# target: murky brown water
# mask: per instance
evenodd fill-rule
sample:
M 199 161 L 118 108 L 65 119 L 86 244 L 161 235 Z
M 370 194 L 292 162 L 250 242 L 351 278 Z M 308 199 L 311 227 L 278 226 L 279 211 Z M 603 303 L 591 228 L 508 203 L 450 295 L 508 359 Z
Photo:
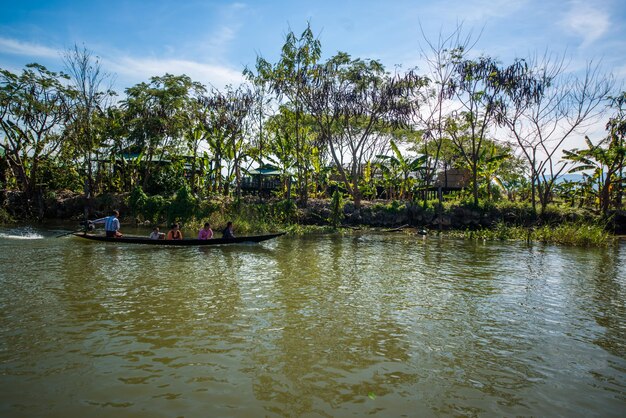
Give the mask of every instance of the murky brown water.
M 55 238 L 55 231 L 34 231 L 18 240 L 24 231 L 1 230 L 0 235 L 0 417 L 197 417 L 490 416 L 516 416 L 619 417 L 626 411 L 626 245 L 605 249 L 585 249 L 512 243 L 479 243 L 378 233 L 356 236 L 284 237 L 262 244 L 198 248 L 163 248 L 84 242 L 76 238 Z

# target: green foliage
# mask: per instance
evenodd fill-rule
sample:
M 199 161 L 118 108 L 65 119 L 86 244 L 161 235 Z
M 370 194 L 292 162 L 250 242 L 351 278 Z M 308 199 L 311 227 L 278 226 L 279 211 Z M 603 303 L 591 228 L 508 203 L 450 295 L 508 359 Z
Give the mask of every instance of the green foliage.
M 530 230 L 526 228 L 518 226 L 508 226 L 503 222 L 499 222 L 493 227 L 488 229 L 468 230 L 461 232 L 461 236 L 466 239 L 474 240 L 493 241 L 516 240 L 525 240 L 527 237 Z
M 9 224 L 13 222 L 14 221 L 12 217 L 10 215 L 5 209 L 0 207 L 0 225 L 5 224 Z
M 25 192 L 31 201 L 35 201 L 41 188 L 42 174 L 42 161 L 53 157 L 63 138 L 59 133 L 68 121 L 68 103 L 74 92 L 66 87 L 67 77 L 62 73 L 55 73 L 38 64 L 28 64 L 21 74 L 17 75 L 0 68 L 0 145 L 0 149 L 11 167 L 10 171 L 19 190 Z
M 381 203 L 377 203 L 372 206 L 372 210 L 377 211 L 384 211 L 388 213 L 396 213 L 401 212 L 406 210 L 406 204 L 402 201 L 398 200 L 394 200 L 386 204 Z
M 282 188 L 273 197 L 298 197 L 303 205 L 309 197 L 328 198 L 334 184 L 359 207 L 363 198 L 376 199 L 378 187 L 385 186 L 388 198 L 413 201 L 415 192 L 433 185 L 441 167 L 470 170 L 474 187 L 445 198 L 443 209 L 435 201 L 422 203 L 424 209 L 451 211 L 455 205 L 503 219 L 507 225 L 527 224 L 536 220 L 526 206 L 505 205 L 504 199 L 532 201 L 539 182 L 537 176 L 546 170 L 533 171 L 533 181 L 527 178 L 528 168 L 514 154 L 532 156 L 533 148 L 522 143 L 515 153 L 503 138 L 493 139 L 509 106 L 530 104 L 542 94 L 544 80 L 537 80 L 535 69 L 518 60 L 508 67 L 487 56 L 467 61 L 462 48 L 445 51 L 448 81 L 440 80 L 442 109 L 450 99 L 465 104 L 465 110 L 440 115 L 437 126 L 426 123 L 419 132 L 409 127 L 414 119 L 425 116 L 417 99 L 435 99 L 421 94 L 430 80 L 413 72 L 390 74 L 379 61 L 355 58 L 342 51 L 322 63 L 321 46 L 309 24 L 300 35 L 288 32 L 278 62 L 271 64 L 259 57 L 256 76 L 246 69 L 246 75 L 263 94 L 253 94 L 248 85 L 210 90 L 186 76 L 166 74 L 126 89 L 124 98 L 114 104 L 108 99 L 112 92 L 98 90 L 99 62 L 87 51 L 76 48 L 67 55 L 72 79 L 37 64 L 28 64 L 20 75 L 0 68 L 0 139 L 2 188 L 22 191 L 30 202 L 39 202 L 41 196 L 53 196 L 59 189 L 84 190 L 96 198 L 110 192 L 114 197 L 132 190 L 128 203 L 132 214 L 156 222 L 163 217 L 190 222 L 207 218 L 222 221 L 239 219 L 241 228 L 266 227 L 297 221 L 298 211 L 291 200 L 265 204 L 231 205 L 233 179 L 246 170 L 245 156 L 260 161 L 274 158 L 281 173 Z M 606 138 L 598 142 L 587 139 L 587 149 L 564 151 L 576 171 L 586 170 L 584 182 L 540 186 L 543 220 L 552 225 L 585 217 L 574 209 L 546 207 L 550 201 L 600 209 L 604 214 L 623 207 L 626 118 L 626 91 L 610 103 L 614 113 L 608 120 Z M 343 195 L 333 194 L 331 224 L 341 223 Z M 404 203 L 394 201 L 379 208 L 389 212 L 405 211 Z M 194 196 L 204 193 L 214 199 L 219 193 L 226 199 L 198 202 Z M 263 103 L 276 111 L 270 118 L 263 110 Z M 77 83 L 83 74 L 93 85 Z M 414 155 L 404 152 L 415 141 Z M 118 199 L 103 207 L 120 207 Z
M 160 168 L 151 175 L 145 189 L 150 193 L 157 193 L 166 196 L 174 195 L 175 193 L 186 185 L 186 181 L 184 173 L 184 165 L 180 163 L 170 164 Z
M 197 207 L 197 200 L 192 194 L 190 188 L 185 184 L 176 194 L 176 195 L 170 204 L 167 211 L 167 220 L 168 224 L 178 221 L 185 223 L 193 218 L 196 213 Z
M 285 199 L 278 202 L 272 205 L 272 217 L 275 222 L 288 222 L 293 220 L 296 215 L 297 209 L 296 204 L 293 200 L 289 199 Z
M 213 227 L 214 231 L 219 231 L 225 227 L 228 221 L 232 221 L 234 225 L 236 234 L 256 233 L 283 230 L 293 221 L 297 214 L 297 208 L 292 200 L 285 200 L 269 203 L 254 203 L 248 202 L 233 203 L 227 199 L 219 199 L 199 204 L 194 215 L 195 220 L 187 223 L 188 227 L 195 228 L 200 228 L 204 222 L 209 221 Z
M 158 223 L 160 220 L 168 205 L 168 203 L 166 199 L 159 195 L 149 196 L 146 195 L 141 187 L 137 186 L 131 193 L 128 199 L 127 203 L 131 212 L 134 217 L 143 217 L 143 219 L 152 223 Z
M 284 224 L 292 222 L 297 213 L 297 208 L 294 200 L 281 200 L 273 203 L 249 204 L 241 205 L 235 210 L 230 211 L 232 217 L 237 216 L 246 222 L 251 222 L 258 225 L 263 229 L 270 230 Z
M 472 240 L 495 241 L 514 240 L 518 241 L 535 242 L 574 246 L 606 246 L 611 244 L 616 240 L 601 226 L 594 224 L 579 222 L 568 222 L 555 225 L 544 225 L 536 227 L 509 226 L 502 222 L 498 222 L 493 228 L 476 230 L 468 230 L 458 233 L 451 233 L 450 235 Z
M 130 195 L 127 202 L 132 215 L 136 217 L 144 212 L 144 210 L 148 196 L 144 192 L 141 186 L 136 186 L 133 190 Z
M 342 193 L 338 190 L 335 190 L 332 196 L 330 214 L 330 216 L 328 220 L 335 228 L 338 227 L 344 217 L 343 208 L 345 204 Z
M 197 210 L 196 219 L 204 219 L 221 210 L 222 206 L 220 202 L 208 200 L 202 200 L 198 202 L 198 206 Z
M 611 244 L 615 240 L 602 226 L 578 222 L 576 223 L 565 223 L 554 226 L 550 225 L 546 225 L 532 231 L 531 236 L 533 240 L 541 242 L 578 246 L 605 246 Z
M 80 175 L 75 166 L 58 161 L 49 158 L 45 158 L 40 161 L 38 184 L 44 187 L 47 191 L 70 190 L 76 192 L 83 190 L 83 182 Z
M 158 195 L 154 195 L 147 198 L 144 205 L 143 210 L 143 215 L 145 220 L 149 221 L 154 224 L 159 223 L 162 216 L 165 212 L 168 206 L 168 201 L 162 196 Z

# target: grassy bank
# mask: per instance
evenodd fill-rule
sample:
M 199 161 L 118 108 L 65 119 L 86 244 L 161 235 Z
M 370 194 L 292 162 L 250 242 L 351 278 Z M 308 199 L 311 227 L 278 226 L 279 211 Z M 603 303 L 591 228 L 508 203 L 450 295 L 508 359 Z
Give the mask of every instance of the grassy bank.
M 454 231 L 450 232 L 451 235 L 465 239 L 494 241 L 498 240 L 502 241 L 509 240 L 549 243 L 562 245 L 579 246 L 607 246 L 613 244 L 616 240 L 615 236 L 606 231 L 602 226 L 595 224 L 588 224 L 580 222 L 574 223 L 564 223 L 556 225 L 545 225 L 533 227 L 508 226 L 503 223 L 496 224 L 493 228 L 477 230 Z
M 536 216 L 528 204 L 505 202 L 484 204 L 477 207 L 459 202 L 446 202 L 442 208 L 435 201 L 424 204 L 413 202 L 365 201 L 359 212 L 355 208 L 353 202 L 348 201 L 333 205 L 331 200 L 310 200 L 305 207 L 297 207 L 294 200 L 263 200 L 249 196 L 241 200 L 218 196 L 202 200 L 181 192 L 169 200 L 159 196 L 147 196 L 139 191 L 130 195 L 102 195 L 91 202 L 94 217 L 104 216 L 112 208 L 120 208 L 123 224 L 135 222 L 145 225 L 157 225 L 165 230 L 171 222 L 181 222 L 185 230 L 199 230 L 205 222 L 209 222 L 215 231 L 220 231 L 229 220 L 235 224 L 237 234 L 242 235 L 280 231 L 296 234 L 345 232 L 344 227 L 392 229 L 403 225 L 428 230 L 432 234 L 441 229 L 446 232 L 446 236 L 476 240 L 507 240 L 528 241 L 580 246 L 607 246 L 615 242 L 615 237 L 605 228 L 604 221 L 592 213 L 578 208 L 550 206 L 541 218 Z M 55 201 L 56 214 L 47 219 L 82 220 L 83 202 L 81 196 L 69 197 Z M 14 223 L 9 211 L 0 210 L 0 223 Z

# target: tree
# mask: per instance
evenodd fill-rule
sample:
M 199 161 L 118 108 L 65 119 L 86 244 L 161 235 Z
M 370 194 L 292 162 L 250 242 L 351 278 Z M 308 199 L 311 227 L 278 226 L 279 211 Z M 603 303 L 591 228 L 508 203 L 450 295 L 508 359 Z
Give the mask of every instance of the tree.
M 352 59 L 348 54 L 339 53 L 325 63 L 314 67 L 306 81 L 306 92 L 302 95 L 307 110 L 315 122 L 321 141 L 328 149 L 344 187 L 352 197 L 356 209 L 360 210 L 362 195 L 359 185 L 365 163 L 376 155 L 381 153 L 380 140 L 391 138 L 387 129 L 400 126 L 408 126 L 411 115 L 415 112 L 417 104 L 415 92 L 425 85 L 426 80 L 411 71 L 404 74 L 388 75 L 379 61 Z
M 296 155 L 295 151 L 296 143 L 295 132 L 296 118 L 294 113 L 288 106 L 284 105 L 279 107 L 278 112 L 269 119 L 266 125 L 269 141 L 269 150 L 272 156 L 267 158 L 273 163 L 277 165 L 281 172 L 282 182 L 284 186 L 283 191 L 288 200 L 292 197 L 289 188 L 291 176 L 296 164 Z M 298 125 L 302 128 L 302 122 Z
M 612 99 L 612 105 L 616 110 L 615 115 L 610 118 L 606 126 L 609 134 L 595 146 L 587 136 L 585 139 L 587 148 L 581 150 L 577 149 L 564 151 L 565 157 L 577 165 L 568 172 L 572 173 L 577 172 L 591 171 L 591 174 L 584 174 L 597 185 L 590 190 L 596 190 L 601 213 L 606 216 L 613 202 L 615 208 L 621 207 L 622 199 L 622 187 L 624 180 L 623 168 L 626 155 L 626 150 L 624 139 L 626 132 L 626 110 L 624 106 L 626 102 L 626 91 L 619 96 Z
M 390 144 L 394 155 L 378 155 L 377 158 L 381 159 L 380 167 L 397 182 L 400 190 L 399 197 L 401 199 L 409 198 L 409 195 L 411 187 L 411 181 L 410 174 L 420 171 L 425 171 L 425 167 L 424 165 L 427 159 L 427 155 L 422 155 L 412 159 L 406 159 L 393 140 Z
M 15 179 L 19 189 L 25 194 L 30 208 L 36 204 L 39 210 L 39 216 L 43 215 L 42 186 L 46 180 L 41 176 L 40 165 L 43 159 L 57 155 L 61 142 L 61 132 L 68 120 L 69 101 L 74 93 L 63 85 L 68 80 L 65 74 L 52 72 L 38 64 L 28 64 L 19 76 L 0 68 L 0 129 L 4 137 L 0 142 L 0 148 L 3 149 L 9 170 Z
M 74 99 L 70 104 L 71 108 L 68 114 L 70 118 L 67 128 L 64 133 L 63 152 L 66 158 L 72 161 L 82 161 L 83 169 L 86 176 L 84 183 L 84 193 L 88 201 L 96 190 L 93 171 L 93 156 L 101 145 L 99 141 L 102 137 L 97 133 L 98 125 L 96 119 L 102 116 L 104 111 L 110 104 L 110 98 L 115 94 L 110 87 L 103 87 L 102 84 L 109 78 L 108 74 L 102 72 L 100 60 L 84 47 L 80 49 L 75 44 L 74 48 L 65 52 L 63 59 L 70 78 L 70 85 L 74 91 Z M 89 215 L 85 206 L 85 218 Z
M 516 157 L 510 144 L 497 142 L 494 140 L 487 139 L 481 151 L 479 167 L 479 177 L 483 178 L 485 189 L 485 193 L 488 200 L 492 200 L 494 196 L 494 190 L 506 191 L 507 197 L 511 198 L 509 187 L 511 180 L 516 181 L 522 176 L 523 170 L 523 161 Z M 498 189 L 494 189 L 494 184 Z
M 597 118 L 604 111 L 600 106 L 613 85 L 613 79 L 599 73 L 599 66 L 589 62 L 581 77 L 566 72 L 566 66 L 563 59 L 556 59 L 546 55 L 541 60 L 534 58 L 530 60 L 531 72 L 536 84 L 537 95 L 534 100 L 526 102 L 516 102 L 511 105 L 502 119 L 502 125 L 506 127 L 518 145 L 519 151 L 527 161 L 530 170 L 531 190 L 531 202 L 535 213 L 537 196 L 541 206 L 541 214 L 545 211 L 554 187 L 566 168 L 566 161 L 560 160 L 560 154 L 566 141 Z
M 223 93 L 214 88 L 210 95 L 201 98 L 203 113 L 201 121 L 212 156 L 213 161 L 214 191 L 220 191 L 225 194 L 229 194 L 228 183 L 233 178 L 236 182 L 236 194 L 240 197 L 241 173 L 241 162 L 247 151 L 248 145 L 246 141 L 246 135 L 248 127 L 246 119 L 250 117 L 253 108 L 254 98 L 253 92 L 246 86 L 235 88 L 228 85 Z M 226 182 L 222 181 L 223 162 L 227 162 Z
M 270 94 L 269 81 L 256 75 L 250 69 L 244 68 L 244 75 L 252 84 L 253 103 L 251 111 L 251 120 L 252 118 L 251 130 L 257 130 L 256 135 L 251 135 L 251 146 L 250 153 L 259 166 L 263 165 L 263 159 L 268 156 L 269 151 L 268 140 L 268 136 L 264 125 L 269 115 L 273 98 Z M 262 182 L 260 180 L 258 186 L 259 195 L 261 195 Z
M 450 106 L 448 88 L 455 75 L 455 62 L 459 62 L 468 55 L 475 43 L 471 35 L 463 35 L 463 25 L 458 25 L 456 29 L 448 36 L 439 35 L 436 42 L 429 40 L 422 30 L 422 36 L 426 44 L 421 50 L 421 54 L 427 65 L 429 82 L 420 111 L 415 114 L 415 120 L 421 131 L 421 135 L 417 136 L 418 142 L 415 149 L 429 158 L 425 161 L 424 179 L 424 187 L 428 188 L 434 180 L 441 163 L 443 147 L 449 143 L 449 135 L 444 132 Z M 444 175 L 452 164 L 443 160 Z M 424 208 L 427 203 L 427 194 L 424 192 Z
M 542 87 L 533 79 L 526 63 L 521 60 L 515 60 L 513 64 L 506 67 L 501 66 L 492 58 L 483 56 L 477 59 L 460 59 L 454 62 L 454 76 L 446 86 L 448 98 L 454 98 L 461 104 L 460 109 L 454 110 L 448 118 L 446 124 L 446 130 L 464 158 L 471 172 L 474 204 L 478 206 L 479 192 L 479 163 L 485 138 L 493 124 L 501 124 L 508 106 L 512 103 L 522 106 L 526 103 L 537 99 Z
M 127 98 L 121 103 L 125 113 L 129 136 L 133 144 L 131 149 L 124 150 L 124 152 L 140 153 L 139 161 L 143 163 L 143 173 L 142 178 L 144 190 L 148 190 L 150 178 L 157 166 L 153 164 L 153 160 L 162 160 L 166 154 L 176 155 L 186 148 L 186 144 L 183 140 L 185 128 L 189 125 L 189 109 L 195 102 L 199 96 L 205 92 L 205 88 L 200 83 L 194 82 L 186 75 L 176 76 L 168 74 L 161 77 L 152 77 L 149 83 L 141 83 L 126 89 Z
M 307 158 L 306 151 L 309 145 L 300 128 L 303 111 L 303 96 L 307 80 L 310 76 L 312 69 L 321 57 L 321 43 L 314 35 L 309 22 L 306 28 L 298 38 L 291 30 L 286 36 L 285 43 L 282 48 L 280 60 L 276 64 L 272 65 L 262 58 L 258 56 L 256 67 L 259 79 L 269 85 L 270 89 L 280 97 L 286 97 L 293 107 L 295 115 L 295 140 L 296 178 L 300 204 L 307 205 L 308 193 L 309 168 L 306 162 Z

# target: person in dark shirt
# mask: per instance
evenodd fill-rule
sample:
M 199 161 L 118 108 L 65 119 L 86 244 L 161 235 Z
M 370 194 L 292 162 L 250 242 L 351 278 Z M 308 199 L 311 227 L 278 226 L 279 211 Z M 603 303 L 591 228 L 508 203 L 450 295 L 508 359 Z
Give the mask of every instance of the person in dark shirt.
M 233 233 L 233 225 L 232 221 L 229 221 L 227 224 L 226 228 L 222 231 L 223 238 L 235 238 L 234 234 Z

